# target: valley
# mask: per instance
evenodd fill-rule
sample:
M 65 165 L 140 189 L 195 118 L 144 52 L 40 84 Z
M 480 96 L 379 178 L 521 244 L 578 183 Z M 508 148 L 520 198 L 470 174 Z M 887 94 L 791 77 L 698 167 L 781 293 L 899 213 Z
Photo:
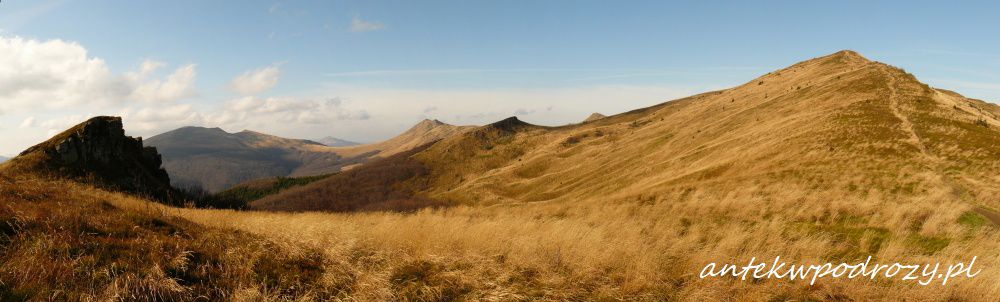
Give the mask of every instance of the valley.
M 164 168 L 172 175 L 172 184 L 176 187 L 198 191 L 204 190 L 213 193 L 225 190 L 244 182 L 273 177 L 302 177 L 329 174 L 353 167 L 375 158 L 385 157 L 467 130 L 471 126 L 453 126 L 436 121 L 424 120 L 398 136 L 383 142 L 368 144 L 350 144 L 339 146 L 330 146 L 307 140 L 289 139 L 252 131 L 229 133 L 217 128 L 186 127 L 151 137 L 145 141 L 146 145 L 157 147 L 164 156 Z

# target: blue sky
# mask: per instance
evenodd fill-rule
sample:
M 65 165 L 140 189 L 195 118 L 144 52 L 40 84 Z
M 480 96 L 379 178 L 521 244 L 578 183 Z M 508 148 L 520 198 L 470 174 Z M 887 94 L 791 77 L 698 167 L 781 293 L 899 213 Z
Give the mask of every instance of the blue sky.
M 843 49 L 855 50 L 870 58 L 905 68 L 929 84 L 993 102 L 1000 100 L 1000 51 L 998 5 L 986 1 L 957 4 L 913 1 L 852 1 L 833 3 L 806 1 L 727 2 L 599 1 L 48 1 L 7 0 L 0 3 L 0 54 L 9 57 L 0 68 L 0 135 L 8 142 L 0 147 L 0 155 L 11 155 L 93 113 L 123 115 L 132 134 L 149 136 L 184 125 L 218 126 L 229 131 L 251 129 L 290 137 L 317 138 L 330 135 L 358 141 L 376 141 L 394 135 L 423 118 L 437 118 L 453 124 L 483 124 L 514 115 L 531 122 L 556 126 L 582 119 L 591 112 L 616 113 L 699 92 L 733 86 L 775 69 Z M 71 72 L 102 80 L 60 79 Z

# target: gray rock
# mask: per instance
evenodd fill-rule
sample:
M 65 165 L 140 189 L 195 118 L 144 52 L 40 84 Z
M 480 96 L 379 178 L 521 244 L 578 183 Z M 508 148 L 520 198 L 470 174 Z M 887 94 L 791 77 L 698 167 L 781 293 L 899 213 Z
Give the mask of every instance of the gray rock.
M 85 179 L 101 186 L 134 193 L 172 203 L 181 196 L 170 185 L 170 180 L 166 171 L 161 168 L 162 162 L 161 156 L 154 147 L 144 147 L 141 138 L 134 138 L 125 135 L 121 117 L 96 117 L 74 127 L 69 131 L 59 135 L 51 140 L 28 149 L 21 154 L 44 152 L 50 160 L 44 164 L 45 168 L 61 176 Z
M 79 158 L 78 152 L 76 146 L 74 137 L 71 137 L 64 140 L 56 146 L 56 151 L 58 154 L 61 161 L 65 164 L 71 164 L 76 162 Z

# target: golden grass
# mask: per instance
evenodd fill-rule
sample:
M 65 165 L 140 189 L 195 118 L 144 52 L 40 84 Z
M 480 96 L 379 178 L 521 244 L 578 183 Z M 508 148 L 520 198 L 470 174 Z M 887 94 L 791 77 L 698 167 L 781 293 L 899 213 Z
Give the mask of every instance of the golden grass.
M 243 212 L 234 211 L 169 208 L 130 198 L 112 198 L 117 206 L 183 218 L 209 227 L 250 232 L 287 245 L 321 249 L 333 263 L 330 271 L 347 271 L 357 278 L 348 296 L 363 301 L 416 299 L 439 301 L 457 297 L 467 300 L 515 301 L 520 300 L 693 300 L 755 301 L 793 299 L 831 300 L 841 296 L 859 300 L 986 301 L 999 294 L 1000 236 L 993 227 L 969 226 L 958 222 L 970 209 L 967 204 L 930 199 L 889 202 L 877 199 L 826 200 L 799 200 L 796 188 L 782 188 L 780 195 L 749 200 L 720 196 L 697 190 L 686 195 L 626 202 L 546 203 L 513 206 L 463 207 L 406 214 L 371 213 L 349 214 Z M 955 279 L 953 284 L 922 286 L 896 280 L 865 280 L 823 279 L 814 287 L 802 281 L 772 280 L 757 282 L 722 279 L 699 279 L 696 274 L 709 262 L 745 263 L 751 257 L 766 259 L 778 256 L 805 264 L 856 260 L 871 255 L 881 262 L 924 263 L 968 261 L 978 255 L 976 265 L 984 271 L 973 279 Z M 927 249 L 926 238 L 948 238 L 946 246 Z
M 969 222 L 974 204 L 990 204 L 981 196 L 996 187 L 974 169 L 943 173 L 925 153 L 938 152 L 933 146 L 921 149 L 907 139 L 924 134 L 919 126 L 944 127 L 941 122 L 920 120 L 908 97 L 931 93 L 908 74 L 847 52 L 783 68 L 737 88 L 704 94 L 580 125 L 554 128 L 524 127 L 508 132 L 473 132 L 447 139 L 414 156 L 431 169 L 428 197 L 458 201 L 469 206 L 404 214 L 367 213 L 351 214 L 293 214 L 184 210 L 178 216 L 215 227 L 238 229 L 322 249 L 333 259 L 364 259 L 346 263 L 365 281 L 356 294 L 362 301 L 459 296 L 469 300 L 750 300 L 987 300 L 1000 294 L 998 235 L 995 228 Z M 880 262 L 943 263 L 966 261 L 977 255 L 982 275 L 946 286 L 921 286 L 896 280 L 824 280 L 817 286 L 783 280 L 746 281 L 697 278 L 698 271 L 709 262 L 745 263 L 749 258 L 768 259 L 778 256 L 797 263 L 850 262 L 870 255 Z M 419 276 L 420 285 L 396 283 L 399 275 Z M 905 122 L 918 123 L 912 132 Z
M 155 212 L 160 204 L 64 180 L 51 180 L 25 175 L 12 176 L 0 170 L 0 301 L 190 301 L 249 300 L 294 300 L 306 298 L 321 301 L 344 297 L 344 287 L 352 275 L 334 274 L 324 269 L 327 260 L 319 250 L 279 244 L 265 238 L 243 232 L 200 226 L 182 218 Z M 139 205 L 133 209 L 115 206 L 124 203 Z

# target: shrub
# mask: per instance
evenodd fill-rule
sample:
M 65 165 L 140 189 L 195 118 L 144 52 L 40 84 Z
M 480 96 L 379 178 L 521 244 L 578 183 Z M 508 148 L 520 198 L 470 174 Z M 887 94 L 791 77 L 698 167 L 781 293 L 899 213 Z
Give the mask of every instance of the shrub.
M 989 126 L 989 125 L 985 119 L 980 118 L 975 121 L 975 123 L 976 125 L 988 128 Z

